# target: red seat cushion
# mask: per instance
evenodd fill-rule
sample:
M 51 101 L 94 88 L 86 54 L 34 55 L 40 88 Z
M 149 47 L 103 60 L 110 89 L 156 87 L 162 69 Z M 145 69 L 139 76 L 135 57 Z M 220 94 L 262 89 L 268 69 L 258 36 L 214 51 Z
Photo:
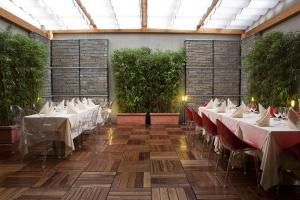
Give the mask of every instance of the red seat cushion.
M 214 136 L 218 134 L 217 130 L 217 126 L 203 113 L 202 114 L 202 120 L 204 128 L 207 134 L 213 135 Z
M 202 119 L 197 112 L 193 109 L 192 110 L 193 118 L 196 124 L 200 127 L 202 127 L 203 126 L 202 121 Z

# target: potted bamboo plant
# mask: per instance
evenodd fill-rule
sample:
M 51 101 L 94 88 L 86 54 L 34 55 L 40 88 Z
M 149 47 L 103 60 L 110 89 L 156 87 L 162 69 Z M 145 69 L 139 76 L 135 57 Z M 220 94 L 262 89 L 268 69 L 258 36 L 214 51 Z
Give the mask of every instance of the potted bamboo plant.
M 151 113 L 151 124 L 174 124 L 179 122 L 179 113 L 175 112 L 178 110 L 178 100 L 179 88 L 182 81 L 185 61 L 185 54 L 183 50 L 175 51 L 153 51 L 148 48 L 138 48 L 134 49 L 130 48 L 115 50 L 112 56 L 112 63 L 116 89 L 115 90 L 120 113 L 117 114 L 117 124 L 145 124 L 146 113 Z
M 0 33 L 0 92 L 0 144 L 15 144 L 18 140 L 17 128 L 14 123 L 13 118 L 13 114 L 10 109 L 11 105 L 17 105 L 21 107 L 26 111 L 27 110 L 32 109 L 33 104 L 36 104 L 41 94 L 43 84 L 44 74 L 47 58 L 47 47 L 42 43 L 22 35 L 14 35 L 8 30 Z

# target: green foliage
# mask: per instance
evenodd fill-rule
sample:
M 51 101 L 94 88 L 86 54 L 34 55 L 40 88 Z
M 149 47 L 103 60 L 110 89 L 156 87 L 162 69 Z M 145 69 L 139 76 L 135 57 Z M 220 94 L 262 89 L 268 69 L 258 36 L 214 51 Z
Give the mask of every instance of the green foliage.
M 300 71 L 300 33 L 293 33 L 285 34 L 281 32 L 270 32 L 260 39 L 256 41 L 254 47 L 245 58 L 246 70 L 249 74 L 248 85 L 248 100 L 253 96 L 256 100 L 256 101 L 261 103 L 265 106 L 271 105 L 276 106 L 287 106 L 291 98 L 295 98 L 297 96 L 296 89 L 296 84 L 299 79 Z
M 183 76 L 185 61 L 185 53 L 183 50 L 173 51 L 158 51 L 160 50 L 153 51 L 148 48 L 125 48 L 125 49 L 114 50 L 112 57 L 112 64 L 116 87 L 116 94 L 119 107 L 121 112 L 174 112 L 177 107 L 178 101 L 179 86 L 180 86 Z
M 23 35 L 14 35 L 9 31 L 0 32 L 0 104 L 0 125 L 7 125 L 11 124 L 11 120 L 10 105 L 18 105 L 22 107 L 26 110 L 32 109 L 32 105 L 38 101 L 38 99 L 41 95 L 44 78 L 44 74 L 47 58 L 47 50 L 46 45 Z

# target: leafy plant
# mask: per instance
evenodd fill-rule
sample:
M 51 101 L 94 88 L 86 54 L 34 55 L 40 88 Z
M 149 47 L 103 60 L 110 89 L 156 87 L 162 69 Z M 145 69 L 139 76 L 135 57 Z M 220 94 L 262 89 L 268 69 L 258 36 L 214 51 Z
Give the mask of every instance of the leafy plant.
M 22 35 L 14 35 L 8 30 L 0 33 L 0 108 L 0 125 L 8 125 L 12 123 L 11 119 L 10 106 L 13 105 L 18 105 L 22 107 L 26 110 L 31 110 L 33 105 L 38 102 L 41 95 L 44 78 L 44 74 L 47 58 L 47 49 L 45 44 Z
M 246 70 L 249 74 L 248 85 L 248 100 L 252 97 L 265 106 L 271 105 L 276 106 L 288 106 L 290 99 L 297 97 L 296 84 L 299 79 L 300 69 L 300 33 L 291 33 L 285 34 L 281 32 L 270 32 L 260 39 L 256 41 L 254 47 L 245 58 Z
M 183 77 L 183 71 L 185 63 L 185 53 L 183 50 L 173 51 L 158 51 L 160 50 L 153 51 L 148 48 L 126 48 L 113 51 L 112 62 L 113 70 L 116 86 L 116 94 L 118 103 L 121 112 L 172 112 L 177 108 L 179 87 Z

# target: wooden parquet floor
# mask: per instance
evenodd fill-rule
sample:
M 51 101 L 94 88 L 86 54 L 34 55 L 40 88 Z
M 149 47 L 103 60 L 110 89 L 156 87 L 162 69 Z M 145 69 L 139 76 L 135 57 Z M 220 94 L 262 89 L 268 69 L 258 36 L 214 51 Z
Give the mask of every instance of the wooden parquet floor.
M 0 200 L 16 199 L 21 200 L 47 199 L 52 200 L 60 199 L 77 200 L 121 199 L 140 200 L 146 199 L 159 200 L 230 199 L 238 200 L 263 199 L 299 199 L 296 193 L 281 194 L 273 190 L 269 191 L 257 191 L 253 163 L 249 163 L 250 167 L 246 175 L 240 170 L 235 169 L 231 172 L 227 189 L 223 187 L 226 161 L 221 162 L 218 172 L 214 170 L 216 155 L 212 155 L 207 161 L 207 147 L 202 154 L 201 143 L 191 148 L 186 136 L 186 131 L 182 127 L 174 126 L 111 126 L 109 127 L 102 127 L 96 137 L 89 136 L 81 149 L 77 150 L 70 156 L 64 159 L 47 159 L 47 169 L 42 169 L 40 160 L 29 161 L 22 164 L 16 156 L 1 156 L 0 163 Z

